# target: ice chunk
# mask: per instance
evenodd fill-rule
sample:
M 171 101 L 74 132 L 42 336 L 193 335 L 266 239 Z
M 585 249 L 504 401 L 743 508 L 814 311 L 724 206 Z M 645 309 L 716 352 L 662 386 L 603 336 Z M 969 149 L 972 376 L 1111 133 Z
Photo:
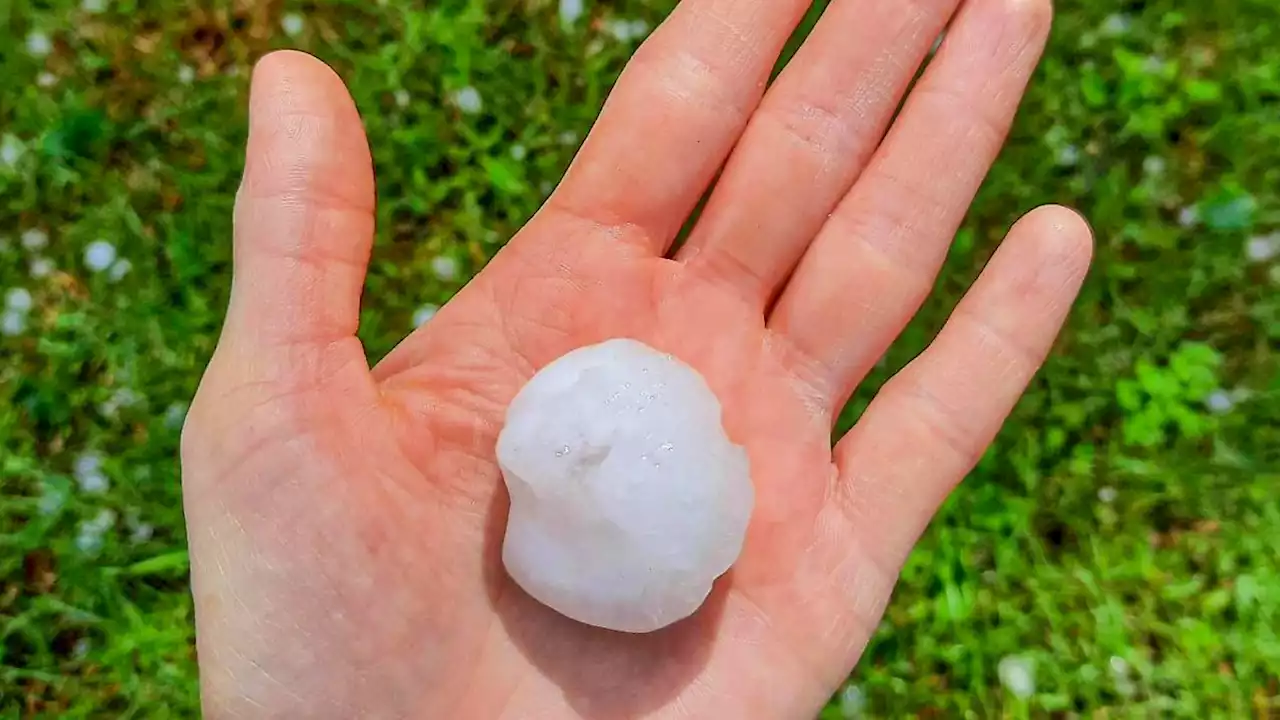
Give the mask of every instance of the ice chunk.
M 692 615 L 705 602 L 714 581 L 728 570 L 740 554 L 755 499 L 746 451 L 728 438 L 722 424 L 720 403 L 700 375 L 682 362 L 634 340 L 619 339 L 569 352 L 537 373 L 512 401 L 496 452 L 512 501 L 502 556 L 509 575 L 530 595 L 563 615 L 584 623 L 623 632 L 652 632 Z

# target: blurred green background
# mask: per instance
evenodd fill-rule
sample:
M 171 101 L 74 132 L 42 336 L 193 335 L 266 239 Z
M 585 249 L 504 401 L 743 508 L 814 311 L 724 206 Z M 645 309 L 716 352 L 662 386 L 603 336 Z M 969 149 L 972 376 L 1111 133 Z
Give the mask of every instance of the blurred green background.
M 674 0 L 585 1 L 581 14 L 558 0 L 451 0 L 444 2 L 180 2 L 176 0 L 0 0 L 0 441 L 0 717 L 191 717 L 199 712 L 176 453 L 184 410 L 216 339 L 228 288 L 231 207 L 241 168 L 247 78 L 253 60 L 272 47 L 303 47 L 332 63 L 350 84 L 370 133 L 380 184 L 379 232 L 361 333 L 376 360 L 463 284 L 536 208 L 559 178 L 628 56 Z M 1059 348 L 991 452 L 951 501 L 916 553 L 865 660 L 827 711 L 830 717 L 1280 717 L 1280 95 L 1280 10 L 1273 0 L 1080 2 L 1061 2 L 1054 37 L 1013 136 L 955 245 L 935 298 L 849 409 L 847 424 L 883 380 L 922 347 L 1016 216 L 1044 201 L 1075 204 L 1088 214 L 1098 233 L 1097 265 Z

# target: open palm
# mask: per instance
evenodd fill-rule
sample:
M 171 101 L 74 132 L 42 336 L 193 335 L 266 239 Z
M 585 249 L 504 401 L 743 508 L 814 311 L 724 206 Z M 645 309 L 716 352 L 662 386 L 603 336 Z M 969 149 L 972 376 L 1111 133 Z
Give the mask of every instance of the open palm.
M 856 428 L 831 451 L 830 430 L 841 406 L 925 298 L 956 229 L 1000 146 L 1048 31 L 1049 9 L 1041 0 L 969 0 L 951 24 L 946 41 L 889 130 L 898 102 L 960 1 L 836 0 L 797 57 L 761 99 L 777 54 L 808 5 L 807 0 L 686 0 L 638 52 L 562 185 L 539 213 L 451 303 L 371 371 L 355 332 L 373 230 L 373 173 L 358 115 L 340 81 L 321 62 L 297 53 L 272 54 L 255 70 L 247 167 L 237 204 L 234 285 L 226 326 L 183 433 L 183 465 L 205 706 L 210 717 L 474 718 L 803 717 L 814 715 L 855 664 L 887 601 L 902 562 L 942 499 L 971 468 L 1046 355 L 1089 264 L 1090 232 L 1077 215 L 1057 207 L 1037 210 L 1018 224 L 933 345 L 884 388 Z M 574 348 L 616 337 L 636 337 L 697 367 L 723 402 L 726 429 L 749 452 L 757 500 L 743 556 L 695 617 L 657 633 L 631 636 L 579 625 L 532 601 L 503 573 L 500 558 L 507 499 L 493 453 L 507 403 L 538 369 Z M 714 191 L 689 241 L 672 256 L 671 241 L 718 173 Z

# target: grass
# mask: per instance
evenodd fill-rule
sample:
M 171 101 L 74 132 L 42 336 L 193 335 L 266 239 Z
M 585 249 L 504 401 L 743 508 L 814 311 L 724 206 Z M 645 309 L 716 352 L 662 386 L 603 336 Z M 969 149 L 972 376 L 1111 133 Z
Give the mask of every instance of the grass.
M 304 47 L 334 64 L 352 87 L 370 132 L 379 175 L 379 233 L 361 334 L 375 359 L 405 335 L 422 306 L 443 303 L 535 209 L 561 174 L 637 39 L 616 37 L 620 19 L 657 24 L 671 0 L 587 2 L 587 15 L 566 28 L 552 0 L 450 0 L 425 11 L 401 2 L 180 2 L 13 0 L 0 6 L 0 288 L 6 295 L 0 358 L 0 717 L 188 717 L 199 712 L 176 455 L 181 415 L 215 342 L 228 289 L 231 205 L 241 167 L 246 79 L 252 60 L 271 47 Z M 948 505 L 914 556 L 866 659 L 828 710 L 828 716 L 1276 718 L 1280 702 L 1280 260 L 1254 260 L 1280 226 L 1280 14 L 1272 0 L 1201 2 L 1062 2 L 1052 45 L 1011 140 L 956 243 L 935 298 L 846 414 L 850 422 L 879 384 L 924 344 L 1017 214 L 1045 201 L 1078 205 L 1089 215 L 1099 235 L 1098 263 L 1060 347 L 984 462 Z M 440 280 L 430 266 L 445 255 L 463 269 L 458 279 Z M 458 109 L 467 87 L 479 94 L 479 112 Z

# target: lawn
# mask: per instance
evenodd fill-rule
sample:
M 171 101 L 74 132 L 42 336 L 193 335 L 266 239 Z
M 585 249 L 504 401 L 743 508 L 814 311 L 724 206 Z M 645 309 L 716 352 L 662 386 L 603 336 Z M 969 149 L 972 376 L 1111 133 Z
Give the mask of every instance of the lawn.
M 360 333 L 375 360 L 460 287 L 535 210 L 562 173 L 626 59 L 674 0 L 586 1 L 584 15 L 565 19 L 556 0 L 451 0 L 436 3 L 77 0 L 8 0 L 0 12 L 0 453 L 0 717 L 192 718 L 199 705 L 176 450 L 184 411 L 216 340 L 229 285 L 231 207 L 241 168 L 248 70 L 271 47 L 302 47 L 331 62 L 351 85 L 371 137 L 379 179 L 379 233 Z M 989 454 L 952 499 L 918 549 L 861 666 L 827 711 L 828 717 L 1280 717 L 1280 8 L 1273 0 L 1081 2 L 1061 4 L 1053 39 L 1007 149 L 958 237 L 936 296 L 848 409 L 846 427 L 886 378 L 922 347 L 1017 215 L 1044 201 L 1078 205 L 1098 233 L 1097 264 L 1059 347 Z

